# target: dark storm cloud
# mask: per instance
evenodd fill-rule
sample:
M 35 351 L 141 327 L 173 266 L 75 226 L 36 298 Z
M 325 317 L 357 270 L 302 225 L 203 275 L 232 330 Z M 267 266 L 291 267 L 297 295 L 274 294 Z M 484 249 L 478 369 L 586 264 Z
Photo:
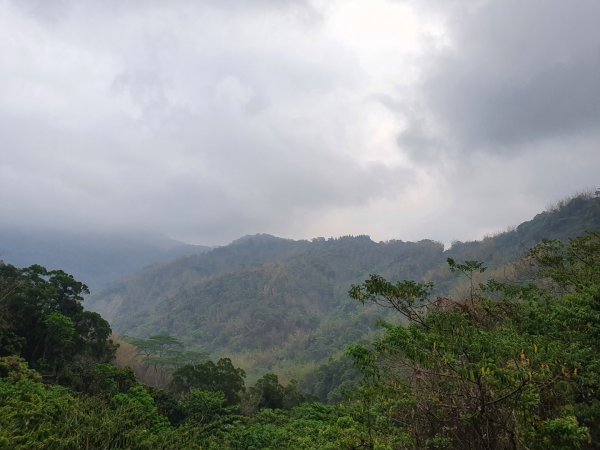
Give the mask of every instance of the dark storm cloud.
M 590 132 L 600 121 L 600 34 L 598 30 L 600 3 L 586 0 L 568 2 L 539 0 L 525 1 L 456 2 L 445 5 L 436 2 L 431 7 L 450 8 L 447 21 L 450 44 L 426 63 L 418 100 L 422 108 L 443 126 L 450 137 L 455 138 L 459 147 L 465 151 L 487 148 L 500 152 L 511 153 L 522 148 L 519 144 L 565 135 Z M 423 136 L 417 125 L 400 138 L 408 145 L 422 146 L 419 142 L 414 142 L 415 136 L 421 140 Z

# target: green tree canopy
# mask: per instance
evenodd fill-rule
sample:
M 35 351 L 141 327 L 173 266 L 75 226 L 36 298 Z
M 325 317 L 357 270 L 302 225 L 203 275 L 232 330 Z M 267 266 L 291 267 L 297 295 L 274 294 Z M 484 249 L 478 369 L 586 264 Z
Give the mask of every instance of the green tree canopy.
M 68 372 L 87 361 L 100 362 L 110 361 L 114 355 L 115 347 L 109 339 L 111 331 L 109 324 L 96 313 L 84 311 L 82 304 L 83 295 L 89 293 L 86 286 L 61 270 L 50 271 L 38 265 L 20 269 L 8 264 L 0 264 L 0 307 L 4 321 L 0 321 L 0 356 L 15 354 L 22 356 L 34 367 L 51 376 L 60 378 L 66 376 Z
M 537 272 L 536 282 L 504 283 L 492 280 L 484 285 L 475 285 L 473 275 L 485 268 L 475 260 L 463 263 L 449 262 L 452 269 L 467 276 L 472 287 L 468 298 L 430 300 L 424 296 L 425 288 L 410 282 L 391 283 L 375 275 L 361 285 L 352 287 L 350 295 L 361 302 L 370 301 L 394 308 L 408 321 L 408 325 L 384 324 L 385 334 L 371 347 L 353 345 L 349 352 L 364 375 L 363 386 L 355 397 L 362 407 L 362 418 L 369 426 L 371 443 L 387 434 L 391 443 L 409 440 L 414 448 L 501 449 L 582 448 L 592 442 L 598 448 L 600 423 L 600 234 L 592 233 L 567 243 L 548 241 L 534 248 L 526 259 Z
M 244 383 L 245 373 L 242 369 L 234 367 L 229 358 L 220 358 L 216 364 L 210 360 L 201 364 L 189 365 L 184 366 L 174 372 L 171 384 L 170 389 L 179 394 L 185 394 L 193 389 L 197 389 L 214 392 L 222 392 L 225 396 L 227 405 L 239 404 L 240 399 L 240 395 L 244 390 Z

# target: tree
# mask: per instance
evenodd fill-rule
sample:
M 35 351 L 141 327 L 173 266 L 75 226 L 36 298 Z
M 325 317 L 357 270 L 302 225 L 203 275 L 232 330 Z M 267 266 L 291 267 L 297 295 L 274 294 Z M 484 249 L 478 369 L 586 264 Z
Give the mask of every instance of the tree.
M 356 400 L 367 413 L 361 416 L 367 422 L 373 436 L 394 436 L 398 440 L 409 438 L 415 448 L 502 449 L 549 448 L 580 449 L 589 440 L 598 449 L 600 422 L 600 349 L 598 345 L 600 334 L 600 234 L 592 233 L 568 243 L 546 242 L 530 251 L 529 260 L 538 270 L 537 284 L 509 285 L 492 280 L 485 285 L 474 286 L 472 274 L 483 270 L 481 263 L 471 261 L 461 264 L 449 260 L 452 268 L 468 277 L 472 288 L 467 299 L 429 299 L 426 286 L 411 282 L 391 283 L 375 275 L 361 285 L 352 287 L 349 295 L 362 302 L 372 302 L 394 308 L 408 321 L 407 325 L 384 324 L 385 334 L 372 348 L 356 345 L 349 350 L 365 377 L 361 389 L 370 394 Z
M 207 424 L 213 422 L 219 418 L 228 415 L 232 413 L 233 407 L 225 407 L 226 399 L 224 393 L 220 391 L 216 392 L 193 389 L 185 395 L 181 401 L 181 406 L 186 417 L 186 421 L 195 424 Z
M 84 311 L 82 304 L 84 294 L 89 293 L 87 286 L 77 281 L 70 275 L 60 270 L 48 270 L 38 265 L 20 269 L 8 264 L 0 264 L 0 308 L 7 319 L 0 324 L 0 356 L 12 354 L 20 355 L 34 367 L 42 371 L 46 375 L 58 379 L 70 372 L 68 377 L 62 379 L 67 382 L 77 365 L 110 361 L 114 356 L 115 347 L 109 338 L 111 332 L 109 324 L 96 313 Z
M 122 337 L 125 341 L 135 346 L 137 350 L 142 357 L 142 362 L 152 368 L 154 372 L 153 381 L 154 385 L 160 387 L 166 387 L 169 382 L 170 376 L 172 372 L 186 365 L 194 365 L 208 361 L 208 355 L 206 352 L 191 350 L 185 350 L 183 343 L 178 339 L 169 335 L 155 335 L 146 339 L 128 336 Z
M 70 358 L 73 350 L 74 338 L 76 331 L 72 320 L 65 315 L 57 312 L 49 313 L 45 318 L 43 322 L 46 329 L 46 333 L 43 346 L 42 360 L 47 361 L 53 361 L 51 369 L 51 374 L 55 377 L 58 367 L 64 365 Z
M 269 372 L 259 379 L 254 386 L 250 388 L 250 395 L 255 399 L 256 409 L 268 408 L 275 409 L 280 409 L 284 407 L 285 391 L 284 387 L 279 384 L 277 375 Z
M 194 389 L 198 389 L 213 392 L 222 392 L 225 396 L 227 406 L 239 404 L 240 396 L 244 389 L 244 383 L 245 373 L 242 369 L 234 367 L 229 358 L 220 358 L 216 364 L 210 360 L 204 363 L 193 365 L 186 365 L 175 371 L 170 385 L 170 389 L 178 394 L 182 395 Z

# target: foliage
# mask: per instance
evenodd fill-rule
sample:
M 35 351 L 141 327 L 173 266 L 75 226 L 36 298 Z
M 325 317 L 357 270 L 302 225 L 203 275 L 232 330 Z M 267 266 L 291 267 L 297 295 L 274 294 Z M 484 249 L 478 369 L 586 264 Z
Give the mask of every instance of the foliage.
M 346 287 L 376 269 L 390 275 L 401 273 L 418 278 L 424 276 L 433 262 L 440 263 L 443 245 L 429 241 L 416 243 L 400 242 L 376 243 L 364 236 L 316 241 L 293 241 L 271 237 L 257 236 L 212 251 L 204 255 L 177 261 L 167 266 L 152 269 L 110 291 L 96 295 L 91 300 L 92 304 L 119 302 L 119 312 L 112 324 L 118 332 L 129 335 L 148 336 L 159 333 L 167 333 L 180 337 L 187 347 L 201 348 L 215 355 L 229 355 L 236 361 L 247 359 L 249 363 L 243 366 L 255 376 L 275 369 L 282 374 L 286 362 L 296 365 L 317 362 L 325 363 L 330 356 L 343 353 L 344 346 L 370 333 L 375 320 L 374 311 L 361 311 L 347 299 Z M 348 328 L 349 320 L 356 324 Z
M 107 322 L 95 313 L 84 311 L 81 302 L 88 291 L 86 286 L 61 270 L 49 271 L 38 265 L 22 269 L 10 265 L 0 264 L 0 285 L 4 286 L 2 297 L 2 307 L 5 320 L 0 330 L 0 355 L 18 354 L 45 375 L 70 383 L 70 375 L 76 368 L 77 364 L 85 361 L 106 362 L 113 357 L 115 349 L 109 339 L 111 330 Z
M 600 256 L 600 234 L 592 233 L 567 243 L 545 242 L 530 251 L 529 261 L 537 267 L 542 280 L 536 285 L 514 286 L 491 281 L 475 290 L 473 274 L 485 270 L 480 263 L 469 261 L 463 264 L 449 261 L 451 267 L 467 276 L 472 287 L 467 298 L 457 302 L 444 298 L 433 301 L 423 298 L 424 288 L 411 282 L 390 283 L 374 275 L 360 286 L 353 286 L 349 294 L 357 300 L 388 304 L 403 315 L 408 322 L 407 326 L 384 324 L 386 334 L 371 348 L 355 345 L 348 350 L 365 378 L 357 400 L 369 425 L 370 436 L 381 432 L 376 421 L 398 424 L 387 429 L 388 433 L 409 436 L 415 448 L 501 449 L 506 448 L 581 448 L 589 442 L 598 443 L 600 420 L 598 389 L 600 384 L 599 332 L 600 328 Z
M 328 362 L 317 367 L 304 376 L 299 383 L 299 388 L 304 391 L 316 397 L 320 402 L 330 404 L 340 403 L 345 397 L 345 393 L 356 388 L 360 378 L 360 374 L 353 365 L 351 359 L 344 355 L 336 358 L 331 358 Z
M 226 355 L 244 368 L 250 377 L 255 378 L 267 372 L 274 372 L 301 380 L 303 372 L 341 356 L 349 344 L 370 339 L 375 321 L 381 318 L 390 322 L 389 311 L 373 308 L 361 308 L 347 298 L 348 286 L 359 283 L 375 272 L 387 280 L 415 280 L 423 283 L 434 282 L 433 295 L 455 296 L 455 289 L 469 282 L 452 274 L 445 261 L 449 258 L 458 261 L 485 261 L 488 270 L 483 274 L 475 273 L 476 277 L 503 275 L 503 267 L 518 258 L 544 238 L 567 240 L 589 230 L 600 230 L 600 198 L 574 197 L 554 211 L 545 212 L 509 231 L 479 241 L 455 243 L 445 251 L 442 244 L 430 241 L 404 242 L 397 240 L 376 243 L 365 236 L 347 236 L 335 239 L 320 238 L 309 241 L 295 241 L 264 235 L 249 236 L 204 254 L 178 260 L 152 268 L 108 290 L 94 295 L 89 301 L 99 312 L 111 313 L 113 329 L 122 334 L 149 336 L 166 333 L 178 337 L 189 348 L 198 348 L 219 356 Z
M 204 363 L 193 365 L 186 365 L 174 372 L 170 388 L 174 392 L 180 394 L 184 394 L 196 389 L 213 392 L 221 392 L 225 397 L 227 406 L 239 404 L 240 400 L 240 396 L 244 389 L 244 383 L 245 373 L 242 369 L 234 367 L 229 358 L 221 358 L 215 363 L 210 360 Z
M 347 450 L 364 448 L 364 430 L 360 423 L 353 419 L 346 408 L 308 404 L 288 411 L 264 409 L 245 423 L 239 424 L 228 433 L 222 436 L 218 442 L 206 447 L 210 449 L 263 450 L 293 449 L 304 450 L 320 449 L 333 450 Z
M 65 388 L 54 386 L 48 386 L 30 379 L 13 380 L 0 378 L 0 448 L 17 450 L 40 449 L 63 449 L 76 450 L 84 448 L 103 449 L 194 449 L 193 441 L 170 426 L 164 417 L 159 415 L 152 399 L 142 386 L 134 387 L 126 393 L 120 393 L 107 400 L 99 397 L 76 396 Z
M 18 381 L 24 379 L 30 379 L 36 381 L 40 381 L 41 377 L 37 372 L 29 368 L 27 364 L 23 358 L 16 356 L 8 356 L 4 357 L 0 357 L 0 378 L 6 378 L 12 381 Z
M 186 365 L 193 365 L 206 362 L 208 361 L 208 354 L 205 352 L 185 349 L 183 343 L 178 339 L 169 335 L 164 334 L 151 336 L 147 339 L 125 336 L 121 337 L 124 341 L 133 346 L 138 354 L 140 364 L 151 369 L 152 373 L 151 380 L 146 381 L 159 388 L 164 388 L 171 382 L 172 372 Z
M 110 364 L 97 364 L 83 374 L 82 385 L 81 390 L 92 395 L 98 395 L 111 396 L 118 393 L 124 393 L 139 384 L 135 377 L 132 370 L 128 368 L 122 369 Z
M 310 396 L 301 392 L 298 387 L 297 381 L 292 380 L 285 386 L 281 385 L 277 375 L 269 372 L 259 379 L 253 386 L 248 389 L 242 403 L 245 414 L 251 414 L 261 409 L 289 409 L 314 399 Z
M 225 406 L 226 400 L 224 393 L 220 392 L 203 391 L 198 389 L 193 389 L 182 398 L 181 405 L 184 413 L 186 417 L 186 421 L 196 424 L 205 424 L 210 423 L 224 416 L 231 414 L 235 408 Z
M 295 338 L 286 344 L 288 351 L 315 347 L 309 355 L 330 358 L 326 364 L 313 365 L 302 385 L 292 381 L 283 385 L 275 373 L 267 373 L 246 389 L 244 372 L 225 357 L 213 363 L 202 354 L 186 354 L 182 342 L 160 331 L 147 339 L 134 340 L 151 364 L 174 371 L 168 391 L 140 385 L 132 370 L 108 363 L 114 350 L 108 325 L 98 314 L 84 311 L 80 302 L 87 288 L 62 271 L 49 271 L 39 266 L 22 269 L 0 264 L 0 449 L 317 449 L 511 449 L 522 450 L 600 448 L 600 233 L 593 232 L 567 242 L 543 241 L 528 253 L 517 278 L 509 283 L 483 277 L 491 272 L 471 256 L 464 263 L 453 253 L 431 252 L 448 257 L 448 273 L 465 277 L 464 297 L 435 296 L 441 291 L 428 281 L 387 282 L 388 273 L 370 276 L 361 284 L 352 285 L 349 296 L 358 301 L 354 308 L 315 303 L 331 294 L 331 280 L 347 279 L 349 286 L 357 274 L 369 273 L 366 267 L 339 269 L 356 252 L 368 260 L 373 243 L 364 237 L 281 244 L 266 236 L 239 242 L 234 245 L 254 249 L 265 260 L 277 253 L 283 265 L 259 269 L 261 281 L 256 283 L 256 268 L 247 270 L 244 284 L 265 301 L 252 318 L 258 323 L 235 338 L 255 337 L 259 342 L 252 354 L 278 355 L 263 347 L 276 333 L 260 342 L 263 320 L 278 320 L 302 293 L 302 273 L 314 284 L 302 299 L 305 316 L 277 325 L 282 328 L 297 326 Z M 381 333 L 371 344 L 365 341 L 365 317 L 373 318 L 377 306 L 388 307 Z M 215 275 L 211 289 L 223 289 L 226 295 L 239 295 L 241 286 L 222 284 L 238 277 Z M 339 315 L 306 334 L 301 333 L 314 316 L 324 312 Z M 320 397 L 338 403 L 330 406 L 316 403 L 299 389 L 311 383 Z M 296 251 L 307 246 L 315 259 L 303 260 Z M 354 342 L 346 351 L 346 359 L 335 350 L 344 341 Z M 360 304 L 372 305 L 361 319 Z M 560 210 L 541 216 L 548 223 Z M 323 263 L 325 254 L 336 264 Z

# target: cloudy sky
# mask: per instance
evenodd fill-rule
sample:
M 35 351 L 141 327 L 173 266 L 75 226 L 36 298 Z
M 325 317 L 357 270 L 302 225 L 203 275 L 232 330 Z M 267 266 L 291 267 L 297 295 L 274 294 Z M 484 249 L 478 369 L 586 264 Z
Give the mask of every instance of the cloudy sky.
M 428 238 L 444 241 L 474 239 L 522 222 L 562 197 L 600 184 L 600 2 L 593 0 L 437 0 L 211 0 L 201 1 L 169 0 L 0 0 L 0 223 L 20 226 L 36 224 L 50 228 L 151 231 L 195 243 L 222 244 L 245 234 L 263 232 L 294 238 L 369 233 L 375 240 Z

